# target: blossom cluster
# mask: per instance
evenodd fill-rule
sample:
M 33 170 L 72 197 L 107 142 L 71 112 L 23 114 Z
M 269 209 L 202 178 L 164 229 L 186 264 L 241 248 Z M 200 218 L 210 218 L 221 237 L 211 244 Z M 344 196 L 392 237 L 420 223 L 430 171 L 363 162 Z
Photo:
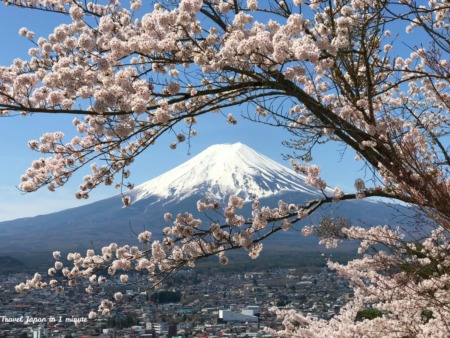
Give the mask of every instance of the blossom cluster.
M 89 284 L 85 291 L 89 293 L 94 292 L 97 286 L 107 283 L 110 279 L 117 278 L 122 283 L 130 283 L 130 273 L 139 273 L 145 276 L 150 284 L 156 287 L 177 270 L 185 266 L 193 267 L 198 259 L 216 255 L 221 264 L 228 264 L 227 251 L 238 248 L 246 249 L 251 259 L 256 259 L 263 248 L 262 239 L 279 231 L 288 231 L 297 222 L 306 216 L 321 200 L 309 201 L 309 206 L 288 204 L 280 199 L 277 209 L 261 205 L 256 196 L 252 204 L 252 219 L 246 219 L 238 213 L 244 206 L 244 199 L 232 194 L 225 206 L 209 198 L 197 202 L 199 212 L 213 212 L 222 214 L 223 224 L 213 223 L 207 225 L 190 213 L 180 213 L 175 216 L 165 213 L 164 220 L 171 224 L 163 229 L 163 239 L 154 239 L 151 231 L 144 231 L 137 236 L 140 246 L 111 244 L 102 248 L 98 253 L 90 248 L 84 256 L 78 252 L 68 254 L 64 260 L 60 251 L 53 252 L 54 266 L 48 269 L 48 275 L 53 278 L 47 283 L 40 274 L 35 274 L 33 278 L 16 286 L 17 292 L 26 292 L 33 289 L 52 288 L 61 293 L 66 287 L 73 287 L 82 279 L 87 280 Z M 98 311 L 89 314 L 89 318 L 94 318 L 99 314 L 108 316 L 115 304 L 123 299 L 123 295 L 117 293 L 113 295 L 114 300 L 104 300 L 99 306 Z M 61 271 L 63 278 L 57 278 L 57 271 Z
M 68 253 L 65 265 L 59 251 L 52 252 L 55 260 L 54 266 L 48 269 L 48 276 L 55 276 L 59 269 L 64 277 L 63 282 L 53 279 L 49 282 L 43 282 L 41 277 L 38 273 L 32 279 L 20 284 L 15 288 L 19 292 L 23 292 L 38 288 L 53 287 L 60 293 L 65 287 L 75 286 L 78 279 L 87 279 L 90 284 L 85 291 L 89 293 L 94 291 L 93 286 L 103 284 L 121 271 L 119 278 L 122 283 L 128 283 L 128 273 L 133 270 L 147 274 L 149 280 L 156 286 L 174 271 L 185 265 L 194 266 L 197 259 L 214 255 L 218 255 L 220 264 L 228 264 L 226 251 L 237 248 L 243 248 L 248 251 L 249 257 L 253 259 L 257 258 L 263 247 L 262 239 L 280 230 L 286 231 L 292 228 L 293 224 L 303 219 L 321 203 L 321 199 L 310 201 L 304 205 L 289 204 L 280 200 L 277 208 L 271 208 L 267 206 L 262 206 L 255 196 L 252 205 L 252 218 L 248 219 L 237 212 L 244 207 L 245 200 L 235 195 L 231 195 L 227 204 L 223 206 L 218 202 L 208 197 L 197 202 L 197 208 L 199 212 L 205 212 L 212 211 L 222 213 L 224 224 L 213 223 L 208 226 L 204 226 L 202 221 L 189 213 L 179 213 L 174 217 L 168 213 L 164 214 L 164 220 L 173 224 L 163 229 L 163 240 L 152 240 L 153 234 L 149 231 L 144 231 L 136 237 L 143 247 L 125 245 L 121 246 L 113 243 L 101 249 L 100 255 L 90 248 L 83 257 L 80 253 Z M 110 313 L 113 303 L 107 302 L 100 305 L 99 312 L 106 316 Z M 107 268 L 108 276 L 102 275 L 97 275 L 96 271 Z M 121 295 L 115 293 L 114 297 L 116 301 L 123 299 Z M 334 197 L 325 197 L 336 202 Z M 94 318 L 96 314 L 90 313 L 90 317 Z M 70 269 L 66 263 L 74 265 Z

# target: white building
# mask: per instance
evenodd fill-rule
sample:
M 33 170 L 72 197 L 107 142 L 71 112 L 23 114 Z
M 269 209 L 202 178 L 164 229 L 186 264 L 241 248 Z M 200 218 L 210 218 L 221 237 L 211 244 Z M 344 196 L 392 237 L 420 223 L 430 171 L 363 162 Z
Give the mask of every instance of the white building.
M 241 323 L 244 322 L 253 323 L 257 323 L 258 321 L 258 317 L 254 315 L 252 315 L 241 313 L 237 313 L 230 310 L 219 310 L 219 322 L 237 322 Z
M 39 326 L 37 327 L 32 329 L 33 331 L 33 338 L 41 338 L 48 337 L 48 330 L 45 328 L 41 326 Z

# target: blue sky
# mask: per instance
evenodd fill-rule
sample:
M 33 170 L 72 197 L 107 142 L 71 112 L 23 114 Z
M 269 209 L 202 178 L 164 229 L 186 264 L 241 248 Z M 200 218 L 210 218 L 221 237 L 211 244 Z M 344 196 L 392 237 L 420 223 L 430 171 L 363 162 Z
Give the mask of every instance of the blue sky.
M 20 176 L 30 165 L 32 161 L 43 156 L 28 149 L 27 141 L 39 138 L 44 132 L 62 131 L 69 135 L 74 131 L 71 123 L 73 116 L 52 116 L 14 117 L 1 117 L 0 122 L 0 138 L 3 144 L 3 150 L 0 154 L 1 167 L 0 184 L 0 221 L 43 214 L 78 206 L 115 195 L 119 192 L 111 187 L 102 187 L 91 193 L 91 198 L 86 201 L 75 200 L 74 195 L 82 178 L 89 170 L 78 172 L 66 186 L 50 193 L 46 188 L 30 194 L 23 194 L 16 187 L 20 181 Z M 198 136 L 192 139 L 190 154 L 187 145 L 181 145 L 175 150 L 169 150 L 169 143 L 173 142 L 173 137 L 166 137 L 135 161 L 131 168 L 132 174 L 130 180 L 137 185 L 151 179 L 191 158 L 212 144 L 241 142 L 261 153 L 287 166 L 290 164 L 282 159 L 282 153 L 289 153 L 289 149 L 282 147 L 281 142 L 290 136 L 284 130 L 250 122 L 240 118 L 235 126 L 227 124 L 221 115 L 213 115 L 205 118 L 200 118 L 197 126 Z M 24 10 L 0 5 L 0 66 L 9 65 L 15 57 L 26 58 L 28 49 L 33 45 L 27 40 L 19 36 L 17 31 L 22 27 L 26 27 L 35 32 L 37 37 L 49 35 L 55 26 L 67 19 L 43 12 Z M 353 161 L 354 154 L 353 150 L 348 150 L 342 160 L 338 151 L 339 147 L 330 145 L 322 147 L 316 152 L 314 162 L 322 166 L 322 176 L 332 188 L 338 185 L 346 191 L 351 191 L 355 177 L 364 177 L 364 171 L 360 171 L 362 163 Z M 240 113 L 239 107 L 232 111 L 237 118 Z

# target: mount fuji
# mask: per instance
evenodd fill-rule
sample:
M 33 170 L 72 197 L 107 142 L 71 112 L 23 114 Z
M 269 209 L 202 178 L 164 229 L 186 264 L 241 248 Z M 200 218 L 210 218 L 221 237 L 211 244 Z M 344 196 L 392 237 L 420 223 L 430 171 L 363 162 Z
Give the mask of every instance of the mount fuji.
M 244 145 L 240 143 L 213 145 L 183 164 L 125 193 L 132 199 L 132 204 L 124 209 L 119 195 L 83 206 L 45 215 L 0 222 L 0 254 L 29 253 L 56 250 L 82 250 L 93 245 L 97 248 L 112 242 L 123 243 L 136 243 L 136 234 L 144 229 L 151 230 L 156 236 L 168 224 L 163 221 L 163 214 L 167 212 L 174 214 L 186 211 L 192 212 L 197 217 L 203 217 L 196 209 L 196 202 L 208 196 L 219 201 L 226 201 L 229 195 L 235 194 L 249 202 L 255 194 L 260 200 L 262 205 L 275 206 L 278 200 L 282 199 L 289 203 L 304 203 L 309 200 L 323 196 L 321 192 L 306 185 L 302 176 Z M 320 210 L 314 218 L 306 219 L 304 225 L 314 222 L 322 215 L 341 215 L 350 217 L 355 220 L 362 219 L 369 224 L 380 224 L 392 219 L 393 209 L 380 202 L 360 200 L 339 203 Z M 290 236 L 297 238 L 301 235 Z
M 319 191 L 307 186 L 304 182 L 305 177 L 258 153 L 242 143 L 224 144 L 211 146 L 198 155 L 179 166 L 163 174 L 156 178 L 138 186 L 128 193 L 132 201 L 136 202 L 157 196 L 168 203 L 180 201 L 199 194 L 210 197 L 216 200 L 223 200 L 233 193 L 247 201 L 251 200 L 253 195 L 263 198 L 278 195 L 285 192 L 300 192 L 307 195 L 316 196 L 320 195 Z

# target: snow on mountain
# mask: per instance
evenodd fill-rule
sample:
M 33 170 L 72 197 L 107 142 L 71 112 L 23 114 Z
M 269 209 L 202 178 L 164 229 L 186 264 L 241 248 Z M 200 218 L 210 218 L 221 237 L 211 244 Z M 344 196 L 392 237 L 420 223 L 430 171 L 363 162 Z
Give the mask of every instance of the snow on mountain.
M 319 191 L 306 185 L 304 181 L 305 177 L 296 173 L 292 170 L 257 152 L 242 143 L 234 144 L 223 144 L 211 146 L 193 158 L 177 167 L 151 180 L 136 187 L 128 193 L 132 199 L 133 203 L 147 198 L 157 196 L 161 199 L 176 200 L 180 201 L 194 194 L 200 194 L 220 200 L 231 194 L 235 194 L 246 200 L 250 200 L 254 194 L 259 198 L 276 195 L 282 192 L 295 191 L 318 196 Z

